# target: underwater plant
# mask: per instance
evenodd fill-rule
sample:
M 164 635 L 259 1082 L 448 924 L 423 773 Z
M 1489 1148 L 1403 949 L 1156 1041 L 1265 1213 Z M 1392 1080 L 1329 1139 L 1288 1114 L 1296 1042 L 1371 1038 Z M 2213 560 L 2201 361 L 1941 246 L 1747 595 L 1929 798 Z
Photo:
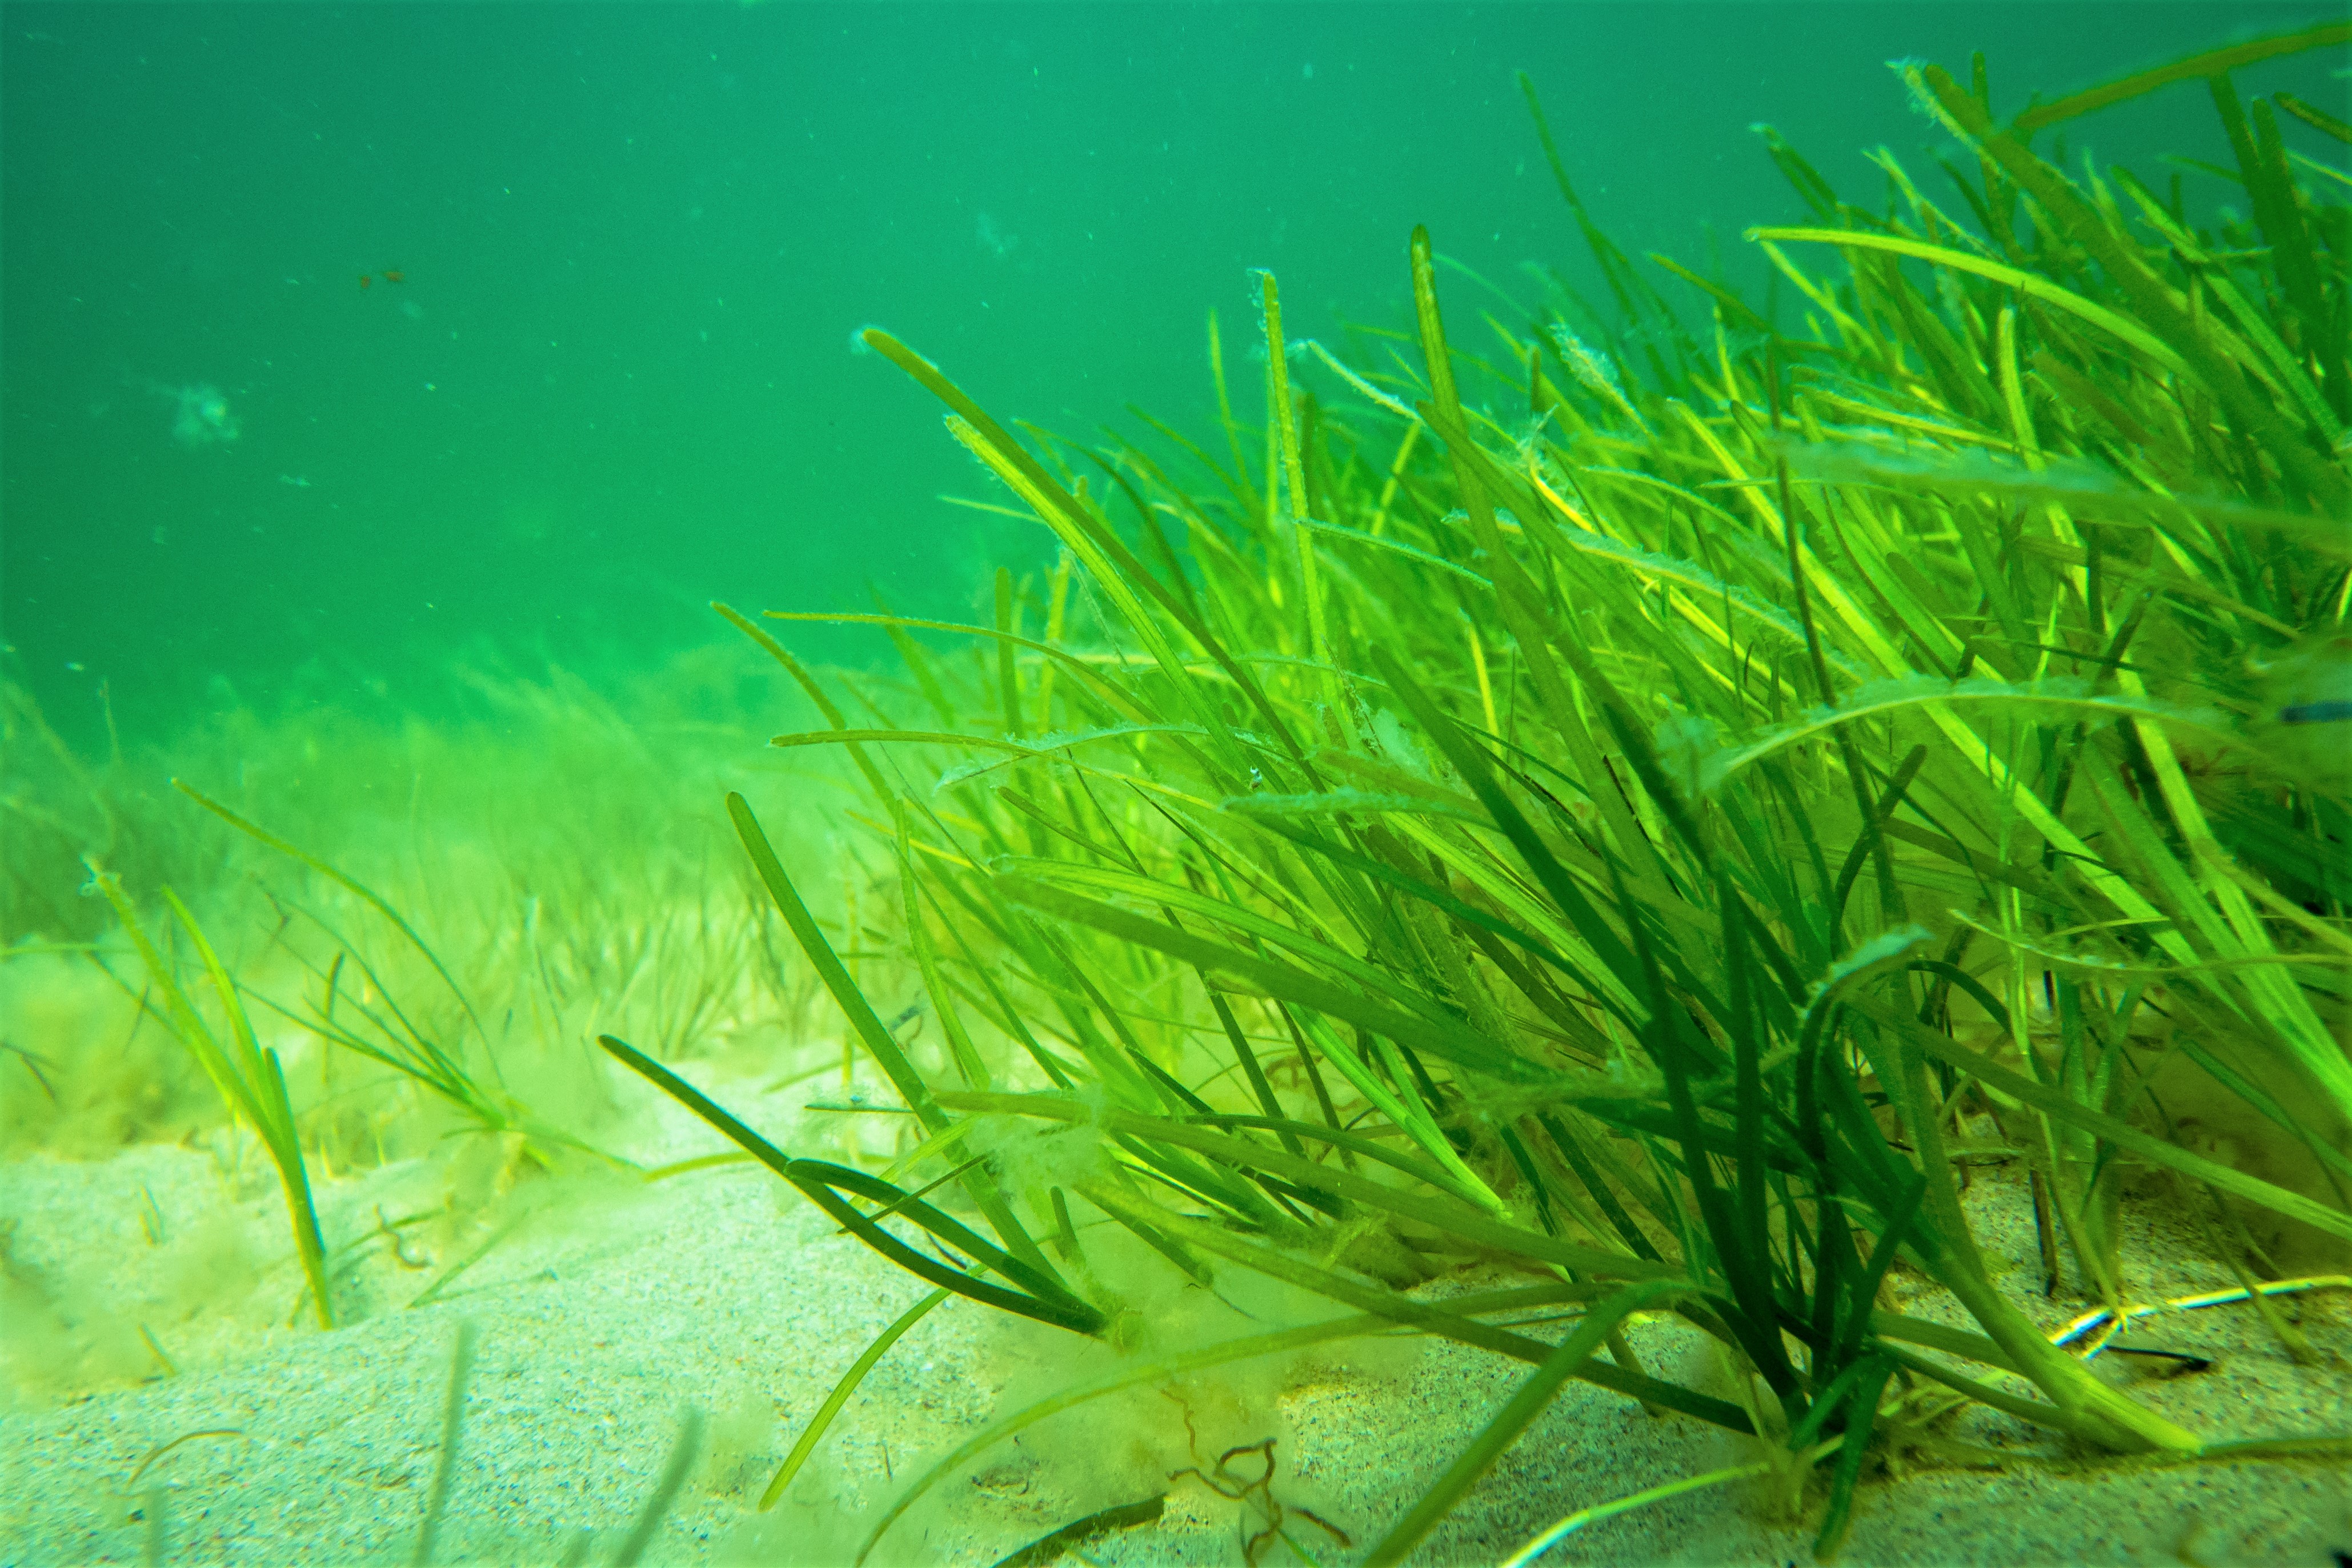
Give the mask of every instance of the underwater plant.
M 991 1444 L 1087 1398 L 1290 1348 L 1399 1330 L 1488 1350 L 1529 1368 L 1515 1396 L 1370 1552 L 1376 1564 L 1411 1552 L 1571 1378 L 1757 1439 L 1769 1457 L 1688 1484 L 1776 1473 L 1795 1495 L 1818 1475 L 1820 1555 L 1838 1550 L 1864 1474 L 1888 1454 L 1982 1457 L 1947 1431 L 1956 1412 L 1990 1406 L 2086 1449 L 2163 1458 L 2352 1451 L 2346 1435 L 2196 1433 L 2104 1382 L 1999 1290 L 1960 1201 L 1966 1159 L 1990 1137 L 2030 1166 L 2053 1275 L 2062 1237 L 2084 1291 L 2126 1321 L 2116 1218 L 2128 1182 L 2157 1172 L 2231 1226 L 2231 1258 L 2259 1305 L 2253 1215 L 2324 1252 L 2352 1240 L 2352 1066 L 2343 1049 L 2352 871 L 2343 651 L 2352 574 L 2346 343 L 2352 234 L 2343 172 L 2285 149 L 2279 112 L 2344 140 L 2322 110 L 2239 97 L 2234 70 L 2352 38 L 2335 24 L 2228 47 L 1995 120 L 1981 56 L 1966 85 L 1929 64 L 1898 68 L 1914 100 L 1966 150 L 1953 213 L 1883 152 L 1884 204 L 1855 205 L 1774 134 L 1766 142 L 1815 221 L 1749 233 L 1803 316 L 1801 330 L 1670 257 L 1649 258 L 1704 302 L 1697 329 L 1590 217 L 1528 89 L 1543 150 L 1610 292 L 1606 315 L 1565 288 L 1517 322 L 1489 314 L 1483 357 L 1450 335 L 1430 236 L 1411 237 L 1414 361 L 1377 334 L 1350 360 L 1309 345 L 1353 407 L 1295 382 L 1275 278 L 1260 278 L 1264 428 L 1235 420 L 1213 318 L 1210 343 L 1230 456 L 1176 437 L 1205 481 L 1188 487 L 1131 443 L 1099 452 L 999 424 L 933 363 L 876 328 L 860 338 L 946 405 L 948 432 L 1057 538 L 1061 562 L 1043 587 L 996 574 L 992 625 L 844 613 L 890 632 L 934 724 L 854 726 L 814 674 L 757 622 L 724 612 L 801 684 L 828 726 L 774 744 L 845 749 L 870 794 L 864 818 L 896 865 L 906 956 L 946 1045 L 929 1071 L 882 1020 L 740 795 L 727 810 L 778 910 L 919 1134 L 887 1176 L 790 1155 L 653 1058 L 608 1035 L 605 1049 L 934 1290 L 853 1368 L 845 1391 L 915 1319 L 954 1296 L 1136 1350 L 1127 1369 L 1004 1416 L 924 1471 L 876 1519 L 860 1560 L 921 1495 Z M 2189 83 L 2219 111 L 2250 214 L 2208 220 L 2122 169 L 2069 174 L 2034 139 L 2096 110 Z M 1339 1304 L 1349 1316 L 1171 1350 L 1092 1257 L 1094 1226 L 1116 1226 L 1197 1283 L 1239 1267 Z M 1739 1371 L 1729 1399 L 1651 1374 L 1623 1328 L 1661 1312 L 1706 1334 Z M 2279 1180 L 2198 1152 L 2188 1106 L 2230 1099 L 2302 1167 Z M 1958 1301 L 1970 1329 L 1898 1311 L 1884 1287 L 1898 1261 Z M 1474 1260 L 1525 1282 L 1440 1301 L 1412 1289 Z M 769 1502 L 842 1405 L 837 1395 L 803 1436 Z
M 331 1329 L 336 1322 L 326 1268 L 326 1253 L 295 1118 L 278 1051 L 260 1046 L 236 985 L 186 905 L 168 886 L 161 894 L 199 958 L 227 1025 L 228 1040 L 223 1043 L 181 985 L 174 967 L 148 935 L 118 878 L 91 863 L 90 878 L 112 907 L 139 955 L 152 988 L 163 998 L 162 1018 L 170 1030 L 212 1081 L 230 1110 L 260 1137 L 278 1173 L 301 1268 L 320 1327 Z
M 320 699 L 260 712 L 222 687 L 219 706 L 162 747 L 131 731 L 78 751 L 14 676 L 0 682 L 0 1139 L 12 1163 L 6 1399 L 45 1403 L 216 1368 L 228 1344 L 299 1322 L 338 1327 L 473 1291 L 523 1236 L 621 1170 L 620 1108 L 583 1067 L 599 1029 L 625 1030 L 672 1061 L 765 1060 L 814 997 L 814 977 L 771 923 L 745 919 L 748 899 L 766 896 L 726 827 L 677 810 L 740 756 L 785 694 L 696 651 L 647 672 L 462 671 L 465 692 L 401 713 Z M 140 1182 L 129 1192 L 143 1269 L 82 1243 L 79 1220 L 28 1239 L 18 1225 L 26 1165 L 96 1165 L 142 1145 L 186 1177 L 186 1208 Z M 231 1227 L 216 1212 L 258 1196 L 266 1209 Z M 822 772 L 780 758 L 799 788 Z M 566 809 L 541 809 L 560 779 Z M 164 788 L 174 771 L 204 785 Z

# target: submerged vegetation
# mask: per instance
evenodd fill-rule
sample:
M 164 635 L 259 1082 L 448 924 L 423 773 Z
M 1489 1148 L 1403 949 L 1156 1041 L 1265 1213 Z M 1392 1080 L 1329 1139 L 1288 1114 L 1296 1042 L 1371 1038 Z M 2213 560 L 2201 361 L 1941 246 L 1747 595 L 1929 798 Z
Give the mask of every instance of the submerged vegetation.
M 1403 1558 L 1571 1377 L 1759 1439 L 1793 1490 L 1816 1473 L 1825 1557 L 1878 1456 L 1963 1456 L 1950 1417 L 1981 1404 L 2091 1451 L 2174 1457 L 2344 1451 L 2343 1434 L 2188 1431 L 2099 1378 L 1998 1290 L 1960 1201 L 1967 1155 L 1996 1144 L 2030 1165 L 2053 1289 L 2061 1239 L 2080 1289 L 2123 1322 L 2118 1208 L 2130 1188 L 2179 1195 L 2247 1280 L 2352 1240 L 2352 1073 L 2344 1037 L 2352 697 L 2346 176 L 2284 148 L 2282 111 L 2343 141 L 2346 128 L 2300 100 L 2243 102 L 2231 71 L 2352 36 L 2336 25 L 2225 50 L 1995 120 L 1985 79 L 1908 63 L 1902 83 L 1964 152 L 1943 201 L 1883 152 L 1884 202 L 1857 205 L 1767 131 L 1812 222 L 1750 232 L 1800 324 L 1661 256 L 1644 268 L 1593 224 L 1528 92 L 1547 155 L 1609 294 L 1490 308 L 1468 331 L 1425 233 L 1412 236 L 1412 330 L 1364 333 L 1348 356 L 1286 340 L 1275 279 L 1262 277 L 1263 424 L 1240 418 L 1213 322 L 1223 450 L 1182 442 L 1194 484 L 1139 449 L 1016 436 L 916 351 L 878 329 L 863 340 L 946 404 L 948 430 L 1061 545 L 1044 584 L 996 576 L 992 625 L 840 615 L 888 629 L 908 668 L 908 722 L 856 726 L 775 635 L 727 612 L 802 684 L 829 726 L 775 744 L 845 749 L 867 787 L 862 821 L 894 865 L 900 957 L 946 1048 L 918 1062 L 827 940 L 774 852 L 824 819 L 728 804 L 751 860 L 843 1013 L 920 1129 L 890 1178 L 790 1155 L 619 1038 L 605 1046 L 894 1260 L 950 1295 L 1139 1349 L 1135 1371 L 1006 1417 L 927 1471 L 871 1527 L 866 1552 L 926 1489 L 1027 1422 L 1115 1386 L 1346 1336 L 1406 1330 L 1528 1364 L 1518 1394 L 1369 1555 Z M 2122 170 L 2071 169 L 2052 138 L 2093 111 L 2153 92 L 2210 96 L 2236 156 L 2218 217 Z M 1108 1224 L 1204 1288 L 1234 1267 L 1273 1277 L 1353 1315 L 1176 1351 L 1096 1262 Z M 1664 1311 L 1710 1336 L 1740 1371 L 1730 1398 L 1654 1376 L 1622 1330 Z M 2229 1101 L 2270 1155 L 2256 1169 L 2202 1153 L 2195 1127 Z M 1967 1331 L 1890 1309 L 1897 1266 L 1940 1285 L 1974 1322 Z M 1509 1287 L 1437 1301 L 1412 1288 L 1474 1260 L 1520 1276 Z M 1670 277 L 1696 291 L 1703 325 L 1669 305 Z M 1521 1332 L 1541 1308 L 1566 1337 Z
M 79 756 L 12 682 L 0 755 L 6 840 L 0 955 L 0 1151 L 80 1159 L 173 1142 L 205 1152 L 233 1186 L 247 1167 L 272 1172 L 300 1268 L 299 1300 L 255 1289 L 241 1250 L 144 1195 L 144 1278 L 131 1291 L 100 1249 L 48 1270 L 10 1259 L 6 1395 L 74 1393 L 175 1366 L 176 1331 L 203 1310 L 263 1324 L 303 1316 L 326 1326 L 434 1300 L 546 1207 L 536 1177 L 625 1171 L 607 1145 L 624 1118 L 591 1043 L 600 1029 L 627 1029 L 665 1059 L 772 1055 L 809 1005 L 813 979 L 760 914 L 761 889 L 721 826 L 691 806 L 741 776 L 752 711 L 772 716 L 792 695 L 701 653 L 607 695 L 574 675 L 472 672 L 450 718 L 401 723 L 311 705 L 293 722 L 232 708 L 173 751 L 169 789 L 152 755 Z M 778 794 L 824 789 L 823 771 L 782 759 Z M 410 1164 L 415 1180 L 370 1181 Z
M 20 1040 L 2 1041 L 10 1153 L 164 1139 L 236 1121 L 279 1176 L 303 1277 L 302 1302 L 323 1327 L 382 1305 L 352 1281 L 360 1260 L 432 1228 L 450 1261 L 396 1304 L 426 1304 L 529 1217 L 492 1201 L 527 1174 L 567 1166 L 656 1177 L 730 1160 L 761 1162 L 846 1231 L 929 1285 L 800 1432 L 761 1506 L 774 1505 L 821 1445 L 852 1389 L 926 1315 L 961 1298 L 1123 1354 L 1117 1369 L 999 1417 L 909 1479 L 869 1521 L 860 1561 L 942 1479 L 1054 1414 L 1257 1358 L 1372 1335 L 1426 1335 L 1525 1364 L 1515 1395 L 1425 1492 L 1364 1537 L 1276 1495 L 1271 1440 L 1182 1472 L 1244 1510 L 1251 1559 L 1367 1549 L 1372 1563 L 1405 1558 L 1573 1379 L 1743 1436 L 1749 1460 L 1580 1511 L 1529 1543 L 1686 1489 L 1762 1478 L 1812 1508 L 1825 1559 L 1852 1521 L 1856 1487 L 1877 1469 L 1925 1460 L 2007 1463 L 1956 1429 L 1987 1407 L 2042 1430 L 2046 1457 L 2344 1456 L 2352 1435 L 2186 1429 L 2095 1375 L 2087 1352 L 2142 1311 L 2122 1249 L 2130 1200 L 2169 1201 L 2201 1228 L 2284 1344 L 2312 1354 L 2265 1294 L 2339 1283 L 2352 1248 L 2352 179 L 2286 147 L 2282 115 L 2342 143 L 2352 130 L 2287 95 L 2247 103 L 2231 74 L 2268 58 L 2352 42 L 2340 25 L 2226 48 L 1996 120 L 1981 57 L 1965 83 L 1932 65 L 1899 68 L 1960 157 L 1937 170 L 1949 198 L 1884 152 L 1875 205 L 1844 198 L 1793 149 L 1764 133 L 1811 217 L 1747 236 L 1771 269 L 1762 301 L 1665 256 L 1622 253 L 1595 223 L 1528 100 L 1540 146 L 1594 262 L 1600 299 L 1546 275 L 1534 308 L 1408 248 L 1414 319 L 1343 347 L 1293 341 L 1272 276 L 1260 279 L 1247 386 L 1213 317 L 1208 340 L 1223 428 L 1209 442 L 1090 446 L 995 420 L 916 350 L 876 329 L 860 341 L 938 398 L 951 434 L 1059 552 L 1050 572 L 998 570 L 979 621 L 722 612 L 771 661 L 751 694 L 733 676 L 680 670 L 660 747 L 606 702 L 563 680 L 479 682 L 507 734 L 247 734 L 198 747 L 179 796 L 77 757 L 11 687 L 2 985 L 43 966 L 82 974 L 128 1030 L 111 1071 L 141 1086 L 77 1084 Z M 908 1131 L 887 1162 L 782 1149 L 697 1082 L 723 1048 L 765 1076 L 827 999 L 898 1104 L 849 1101 Z M 2235 157 L 2145 181 L 2071 162 L 2056 140 L 2084 116 L 2153 93 L 2210 97 Z M 2046 1335 L 1995 1280 L 1962 1193 L 1991 1157 L 2029 1171 L 2045 1292 L 2063 1281 L 2105 1314 L 2095 1335 Z M 310 1175 L 409 1155 L 476 1161 L 435 1210 L 348 1214 L 312 1198 Z M 604 1135 L 644 1095 L 606 1057 L 701 1118 L 738 1147 L 635 1174 Z M 1224 1281 L 1250 1270 L 1319 1310 L 1179 1334 L 1146 1270 L 1232 1304 Z M 814 714 L 774 742 L 786 779 L 726 796 L 726 825 L 689 806 L 736 766 L 715 715 Z M 905 667 L 892 689 L 798 657 L 784 622 L 822 621 L 882 630 Z M 1736 1375 L 1706 1387 L 1643 1364 L 1628 1327 L 1661 1315 L 1704 1335 Z M 1161 1515 L 1162 1499 L 1121 1501 L 1063 1526 L 1010 1562 L 1052 1559 Z M 418 1562 L 432 1553 L 457 1456 L 472 1340 L 461 1333 Z M 309 850 L 357 821 L 434 824 L 369 861 Z M 624 1558 L 635 1560 L 680 1486 L 701 1435 L 691 1419 Z M 1942 1291 L 1968 1328 L 1901 1309 L 1897 1271 Z M 382 798 L 329 800 L 320 749 Z

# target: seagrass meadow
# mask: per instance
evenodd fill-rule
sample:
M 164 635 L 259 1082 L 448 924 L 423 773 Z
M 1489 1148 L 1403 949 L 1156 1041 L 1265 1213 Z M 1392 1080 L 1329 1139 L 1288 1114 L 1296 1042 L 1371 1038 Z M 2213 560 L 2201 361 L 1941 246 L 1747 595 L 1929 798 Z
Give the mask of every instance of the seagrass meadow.
M 961 507 L 1050 539 L 971 584 L 969 615 L 715 606 L 731 638 L 608 691 L 564 675 L 476 674 L 474 723 L 224 720 L 161 758 L 80 749 L 12 685 L 6 741 L 6 1440 L 0 1448 L 0 1561 L 889 1563 L 2340 1563 L 2352 1560 L 2352 126 L 2263 73 L 2352 54 L 2352 25 L 2258 35 L 1998 115 L 1989 59 L 1892 68 L 1944 154 L 1877 152 L 1867 194 L 1763 131 L 1807 216 L 1740 235 L 1757 278 L 1612 241 L 1524 74 L 1525 136 L 1588 255 L 1501 283 L 1402 235 L 1410 313 L 1316 340 L 1288 331 L 1276 273 L 1204 334 L 1213 417 L 1071 434 L 986 406 L 919 342 L 863 328 L 864 370 L 911 382 L 975 465 Z M 2216 123 L 2230 158 L 2136 170 L 2081 153 L 2104 117 L 2149 107 Z M 367 774 L 442 781 L 360 804 L 333 780 Z

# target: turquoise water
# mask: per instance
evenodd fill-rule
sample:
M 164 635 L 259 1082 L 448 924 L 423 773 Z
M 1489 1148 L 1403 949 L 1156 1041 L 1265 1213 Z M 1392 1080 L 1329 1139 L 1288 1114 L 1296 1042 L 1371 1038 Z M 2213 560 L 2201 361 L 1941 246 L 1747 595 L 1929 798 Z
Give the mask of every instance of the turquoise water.
M 104 695 L 127 733 L 164 733 L 212 706 L 436 702 L 437 674 L 460 655 L 624 668 L 716 634 L 709 598 L 757 608 L 863 607 L 869 580 L 907 607 L 961 611 L 992 562 L 1037 560 L 1043 532 L 938 503 L 990 485 L 940 431 L 936 407 L 849 334 L 876 321 L 944 364 L 992 410 L 1083 435 L 1143 404 L 1199 436 L 1213 434 L 1203 317 L 1218 309 L 1244 417 L 1253 411 L 1248 267 L 1276 269 L 1295 337 L 1404 318 L 1404 235 L 1426 222 L 1442 252 L 1530 300 L 1529 259 L 1591 285 L 1588 262 L 1542 162 L 1511 72 L 1534 76 L 1587 202 L 1621 245 L 1761 277 L 1740 227 L 1804 216 L 1748 127 L 1769 120 L 1857 200 L 1881 188 L 1857 150 L 1886 142 L 1927 180 L 1933 138 L 1882 62 L 1990 52 L 1999 110 L 2336 6 L 2235 5 L 902 6 L 6 6 L 0 485 L 8 667 L 71 737 L 100 733 Z M 2099 120 L 2097 153 L 2150 169 L 2158 150 L 2211 153 L 2210 117 L 2162 96 Z M 2341 104 L 2326 57 L 2264 68 L 2258 83 Z M 802 640 L 830 657 L 864 656 L 850 632 Z M 1494 302 L 1457 276 L 1454 309 Z

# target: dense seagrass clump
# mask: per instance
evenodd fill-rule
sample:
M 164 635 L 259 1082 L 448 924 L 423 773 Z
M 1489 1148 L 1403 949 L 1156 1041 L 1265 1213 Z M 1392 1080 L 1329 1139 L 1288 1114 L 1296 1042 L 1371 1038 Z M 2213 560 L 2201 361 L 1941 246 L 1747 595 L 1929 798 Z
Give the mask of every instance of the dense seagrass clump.
M 2232 72 L 2352 37 L 2337 25 L 2231 47 L 1997 120 L 1985 82 L 1906 63 L 1901 80 L 1962 150 L 1942 205 L 1885 153 L 1884 202 L 1857 206 L 1768 131 L 1813 223 L 1753 231 L 1780 295 L 1763 306 L 1664 256 L 1642 267 L 1601 233 L 1536 122 L 1609 293 L 1600 308 L 1569 291 L 1450 336 L 1428 235 L 1412 236 L 1415 356 L 1377 333 L 1345 355 L 1286 340 L 1275 280 L 1261 279 L 1265 421 L 1235 416 L 1212 320 L 1224 454 L 1177 437 L 1190 483 L 1139 448 L 1016 438 L 919 355 L 878 329 L 863 340 L 947 404 L 949 429 L 1060 542 L 1043 582 L 996 575 L 992 625 L 842 615 L 888 628 L 911 674 L 906 727 L 853 727 L 817 677 L 757 623 L 727 613 L 802 682 L 830 726 L 776 744 L 847 748 L 871 796 L 858 820 L 894 862 L 897 979 L 937 1021 L 938 1055 L 919 1061 L 851 975 L 740 798 L 731 815 L 776 903 L 920 1134 L 885 1177 L 789 1156 L 627 1045 L 608 1047 L 935 1288 L 863 1358 L 776 1478 L 772 1502 L 856 1381 L 913 1321 L 955 1296 L 1140 1348 L 1130 1370 L 1008 1416 L 910 1484 L 866 1543 L 955 1466 L 1055 1409 L 1208 1366 L 1402 1327 L 1526 1362 L 1521 1391 L 1371 1552 L 1382 1563 L 1409 1552 L 1570 1377 L 1763 1440 L 1768 1459 L 1703 1479 L 1822 1475 L 1826 1555 L 1874 1454 L 1958 1452 L 1943 1424 L 1976 1401 L 2096 1449 L 2184 1457 L 2249 1448 L 2180 1428 L 2095 1377 L 1998 1291 L 1960 1203 L 1961 1160 L 1994 1147 L 2032 1168 L 2053 1280 L 2061 1241 L 2085 1293 L 2120 1310 L 2117 1216 L 2127 1172 L 2152 1173 L 2242 1240 L 2248 1216 L 2325 1248 L 2352 1239 L 2344 1023 L 2352 664 L 2345 173 L 2285 149 L 2282 112 L 2343 141 L 2345 126 L 2288 96 L 2244 104 Z M 2048 138 L 2081 115 L 2156 91 L 2210 94 L 2236 156 L 2219 218 L 2121 170 L 2068 169 Z M 1157 1346 L 1103 1240 L 1117 1231 L 1201 1284 L 1252 1270 L 1350 1313 L 1202 1346 Z M 1666 1310 L 1713 1337 L 1739 1372 L 1733 1399 L 1653 1377 L 1622 1332 L 1633 1314 Z M 2289 1159 L 2255 1171 L 2198 1153 L 2181 1120 L 2225 1100 Z M 1973 1316 L 1967 1333 L 1888 1309 L 1880 1287 L 1898 1257 Z M 1516 1269 L 1524 1284 L 1433 1303 L 1410 1288 L 1470 1260 Z

